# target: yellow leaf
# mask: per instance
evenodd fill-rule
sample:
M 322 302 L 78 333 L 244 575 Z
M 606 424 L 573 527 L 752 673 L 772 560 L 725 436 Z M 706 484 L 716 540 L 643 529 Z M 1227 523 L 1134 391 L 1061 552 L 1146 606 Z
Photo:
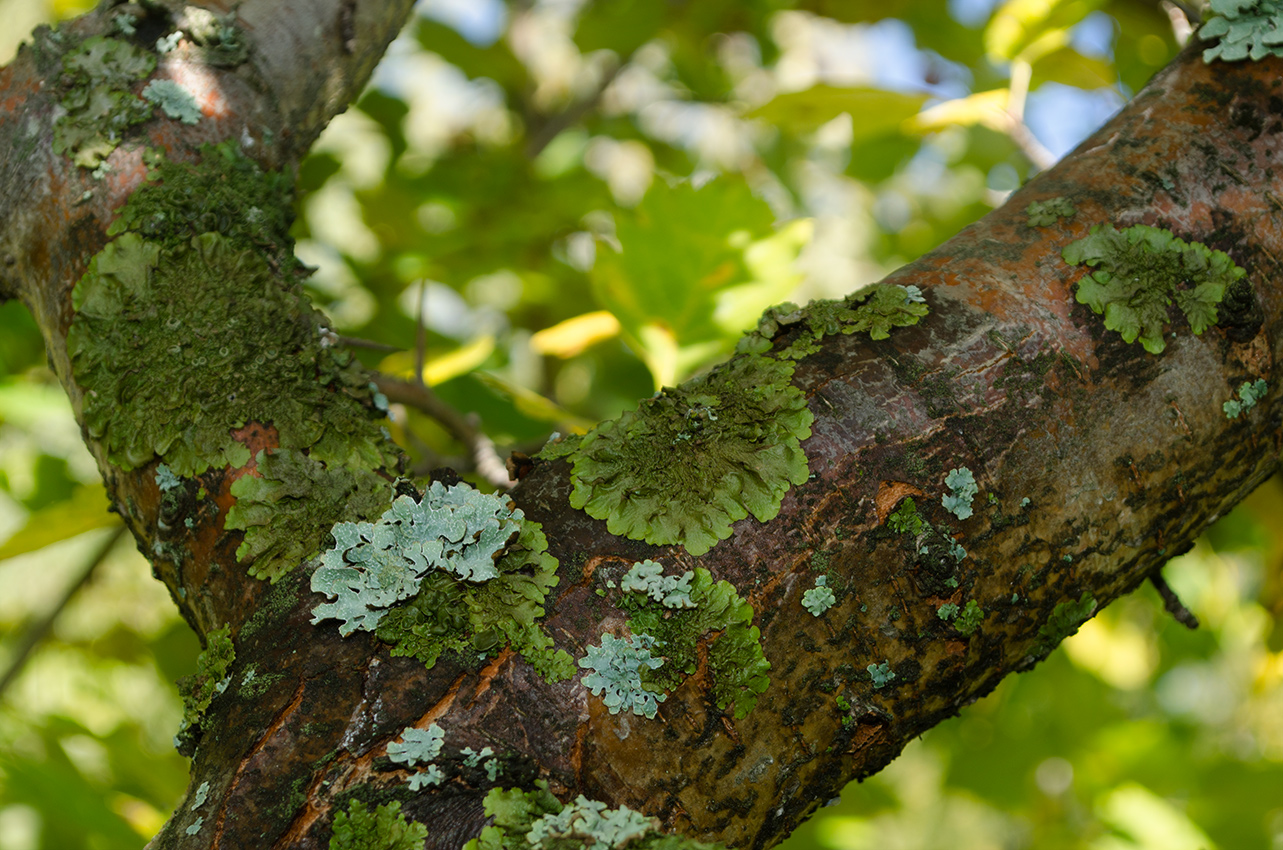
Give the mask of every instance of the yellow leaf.
M 595 311 L 571 318 L 534 333 L 530 340 L 532 348 L 540 354 L 566 359 L 574 356 L 597 343 L 617 336 L 620 331 L 620 323 L 610 311 Z
M 904 122 L 905 132 L 922 133 L 933 132 L 953 126 L 971 126 L 979 124 L 1004 133 L 1010 128 L 1012 120 L 1006 110 L 1009 96 L 1008 88 L 1001 88 L 972 94 L 965 97 L 946 101 L 928 109 Z
M 522 414 L 541 421 L 556 423 L 569 428 L 576 433 L 584 433 L 596 423 L 573 414 L 543 395 L 515 384 L 496 374 L 489 372 L 476 372 L 475 377 L 492 390 L 501 396 L 511 400 L 518 411 Z
M 1054 47 L 1047 44 L 1034 49 L 1034 44 L 1054 30 L 1066 30 L 1079 22 L 1088 14 L 1102 4 L 1103 0 L 1007 0 L 994 14 L 985 30 L 984 41 L 988 58 L 997 63 L 1007 62 L 1019 57 L 1031 63 Z M 1031 55 L 1023 55 L 1028 49 Z
M 427 360 L 423 370 L 423 380 L 430 387 L 470 372 L 483 364 L 495 350 L 495 338 L 491 335 L 482 335 L 447 353 Z M 387 356 L 379 365 L 379 371 L 392 376 L 407 378 L 413 377 L 415 355 L 413 351 L 403 351 Z
M 120 519 L 108 512 L 109 504 L 103 487 L 99 484 L 79 487 L 68 500 L 52 504 L 33 513 L 28 517 L 27 522 L 0 547 L 0 561 L 37 550 L 76 536 L 85 532 L 119 524 Z

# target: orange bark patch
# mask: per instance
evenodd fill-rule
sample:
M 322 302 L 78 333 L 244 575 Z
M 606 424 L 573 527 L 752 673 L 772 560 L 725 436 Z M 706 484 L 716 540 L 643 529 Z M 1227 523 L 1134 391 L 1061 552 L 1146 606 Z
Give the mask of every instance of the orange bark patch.
M 905 482 L 891 481 L 881 481 L 875 500 L 875 505 L 878 516 L 879 524 L 884 524 L 888 515 L 903 498 L 914 495 L 920 496 L 925 495 L 923 491 Z

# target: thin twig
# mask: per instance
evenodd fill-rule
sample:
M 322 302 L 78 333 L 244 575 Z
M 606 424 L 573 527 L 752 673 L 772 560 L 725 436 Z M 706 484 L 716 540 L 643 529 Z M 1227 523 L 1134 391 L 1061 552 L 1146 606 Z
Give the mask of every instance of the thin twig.
M 437 397 L 433 391 L 421 381 L 405 381 L 374 372 L 374 382 L 390 402 L 404 404 L 420 411 L 436 420 L 467 447 L 474 469 L 487 481 L 497 487 L 506 488 L 513 486 L 514 482 L 509 478 L 503 461 L 499 456 L 492 441 L 478 428 L 476 422 L 460 413 Z
M 601 98 L 620 72 L 627 65 L 628 57 L 606 71 L 599 83 L 592 93 L 546 121 L 535 131 L 527 145 L 525 151 L 527 158 L 534 159 L 564 130 L 573 125 L 597 105 Z
M 1199 625 L 1198 618 L 1181 601 L 1165 580 L 1160 571 L 1155 571 L 1148 577 L 1163 600 L 1167 611 L 1181 624 L 1192 630 L 1197 629 Z
M 399 352 L 404 350 L 401 347 L 371 340 L 348 336 L 336 335 L 337 342 L 348 347 L 387 352 Z
M 415 364 L 415 377 L 418 385 L 426 387 L 423 375 L 426 362 L 426 327 L 427 280 L 423 280 L 420 284 L 420 289 L 416 333 Z
M 0 696 L 4 693 L 9 685 L 15 680 L 37 647 L 48 635 L 58 617 L 82 587 L 86 585 L 98 567 L 125 533 L 126 527 L 120 523 L 85 563 L 80 573 L 65 590 L 61 598 L 44 615 L 30 619 L 14 651 L 8 668 L 0 678 Z
M 1024 115 L 1032 72 L 1030 64 L 1022 60 L 1017 60 L 1012 62 L 1008 101 L 1006 112 L 1010 120 L 1007 130 L 1008 135 L 1037 169 L 1041 171 L 1047 170 L 1055 164 L 1057 159 L 1036 137 L 1025 122 Z

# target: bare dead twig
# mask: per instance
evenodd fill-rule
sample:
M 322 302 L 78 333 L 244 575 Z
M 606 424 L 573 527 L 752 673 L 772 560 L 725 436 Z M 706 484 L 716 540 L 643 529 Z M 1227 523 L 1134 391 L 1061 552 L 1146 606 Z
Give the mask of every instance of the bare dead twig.
M 420 381 L 405 381 L 374 372 L 374 381 L 380 391 L 392 402 L 407 405 L 433 418 L 464 444 L 467 448 L 476 472 L 496 487 L 509 488 L 515 483 L 508 476 L 504 462 L 499 456 L 492 441 L 478 427 L 474 420 L 462 414 L 444 402 L 428 387 Z
M 67 586 L 59 600 L 44 614 L 30 618 L 13 653 L 9 666 L 0 678 L 0 696 L 13 683 L 40 643 L 47 637 L 58 617 L 76 595 L 89 581 L 98 567 L 125 533 L 126 527 L 120 523 L 86 561 L 77 577 Z

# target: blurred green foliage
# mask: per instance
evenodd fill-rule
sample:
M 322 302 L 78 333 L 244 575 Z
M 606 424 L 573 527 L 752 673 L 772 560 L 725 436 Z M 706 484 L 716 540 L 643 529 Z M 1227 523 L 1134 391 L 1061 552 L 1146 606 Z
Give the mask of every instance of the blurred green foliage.
M 372 368 L 412 376 L 420 314 L 426 327 L 425 378 L 445 401 L 476 418 L 501 449 L 537 450 L 551 430 L 578 431 L 723 358 L 765 305 L 845 295 L 933 247 L 990 209 L 1037 170 L 1038 155 L 1011 135 L 1011 113 L 1022 113 L 1052 156 L 1070 149 L 1174 55 L 1183 32 L 1176 7 L 1132 0 L 705 0 L 680 4 L 630 0 L 504 4 L 496 0 L 426 1 L 356 104 L 332 124 L 298 172 L 298 256 L 317 269 L 308 288 L 340 334 L 399 348 L 359 353 Z M 1013 677 L 958 718 L 929 732 L 886 771 L 847 791 L 790 839 L 789 848 L 1283 848 L 1283 511 L 1283 488 L 1274 480 L 1212 528 L 1198 548 L 1169 567 L 1170 581 L 1205 624 L 1193 634 L 1173 623 L 1149 588 L 1104 610 L 1032 674 Z M 170 744 L 183 712 L 171 682 L 194 671 L 199 646 L 138 554 L 121 545 L 101 564 L 0 702 L 0 850 L 140 847 L 184 793 L 186 766 Z M 36 326 L 17 303 L 0 305 L 0 664 L 7 665 L 28 620 L 51 607 L 114 522 L 62 391 L 47 370 Z M 465 449 L 432 418 L 394 405 L 391 429 L 422 471 L 446 462 L 466 468 Z M 15 25 L 81 12 L 85 2 L 0 0 L 0 17 Z

